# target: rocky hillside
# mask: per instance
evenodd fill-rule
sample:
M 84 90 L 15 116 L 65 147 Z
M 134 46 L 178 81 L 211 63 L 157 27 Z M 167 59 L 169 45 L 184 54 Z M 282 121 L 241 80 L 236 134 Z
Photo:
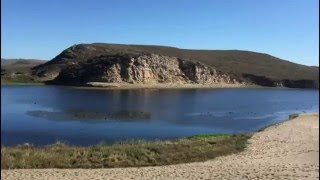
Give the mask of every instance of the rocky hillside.
M 185 61 L 175 57 L 171 57 L 154 54 L 141 54 L 139 55 L 110 55 L 106 56 L 102 55 L 97 57 L 91 58 L 86 61 L 74 63 L 74 62 L 69 63 L 59 74 L 54 80 L 54 83 L 63 84 L 82 85 L 91 82 L 125 83 L 137 84 L 141 83 L 148 84 L 166 83 L 185 84 L 190 84 L 194 83 L 199 84 L 211 84 L 220 83 L 233 84 L 240 83 L 240 81 L 226 74 L 220 72 L 211 67 L 202 64 L 198 62 Z
M 36 76 L 62 84 L 80 84 L 91 81 L 114 82 L 139 83 L 168 83 L 172 82 L 177 83 L 201 83 L 205 84 L 216 83 L 251 83 L 266 86 L 283 86 L 288 87 L 311 88 L 319 87 L 319 68 L 306 66 L 293 63 L 265 54 L 247 51 L 229 50 L 189 50 L 170 47 L 158 46 L 131 45 L 93 43 L 95 44 L 85 44 L 75 45 L 65 50 L 53 59 L 44 64 L 38 66 L 33 69 Z

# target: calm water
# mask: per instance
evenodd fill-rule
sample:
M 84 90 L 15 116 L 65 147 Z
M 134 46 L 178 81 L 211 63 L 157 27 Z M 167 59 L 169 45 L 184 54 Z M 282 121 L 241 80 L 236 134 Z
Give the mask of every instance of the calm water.
M 10 145 L 21 144 L 27 142 L 37 145 L 45 145 L 60 141 L 76 145 L 83 145 L 96 144 L 102 142 L 111 143 L 118 141 L 132 139 L 168 139 L 204 133 L 233 133 L 252 132 L 268 125 L 287 119 L 288 114 L 302 112 L 318 112 L 319 102 L 319 91 L 315 90 L 280 89 L 225 89 L 207 90 L 203 89 L 177 90 L 95 90 L 75 89 L 70 87 L 48 86 L 1 86 L 1 138 L 2 144 Z

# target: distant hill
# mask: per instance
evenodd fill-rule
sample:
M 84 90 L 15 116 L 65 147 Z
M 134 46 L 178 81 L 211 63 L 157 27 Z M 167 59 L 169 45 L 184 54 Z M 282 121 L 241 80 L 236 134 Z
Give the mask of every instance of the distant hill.
M 103 43 L 94 43 L 92 44 L 82 44 L 71 46 L 50 61 L 47 62 L 34 68 L 35 74 L 48 77 L 48 79 L 52 79 L 56 77 L 62 69 L 66 68 L 71 63 L 77 63 L 84 62 L 95 57 L 104 56 L 108 56 L 126 54 L 158 54 L 160 55 L 174 57 L 194 62 L 199 62 L 203 64 L 242 80 L 252 82 L 256 84 L 268 86 L 274 86 L 276 80 L 288 87 L 302 87 L 319 86 L 319 67 L 301 65 L 266 54 L 248 51 L 232 50 L 198 50 L 182 49 L 171 47 L 162 46 L 142 45 L 109 44 Z
M 24 72 L 30 72 L 31 68 L 32 68 L 39 65 L 44 63 L 48 61 L 43 60 L 29 59 L 5 59 L 1 58 L 1 69 L 5 69 L 8 72 L 13 72 L 17 71 Z
M 10 82 L 31 82 L 35 79 L 32 74 L 32 68 L 39 65 L 44 63 L 48 61 L 43 60 L 29 59 L 5 59 L 1 58 L 1 81 Z

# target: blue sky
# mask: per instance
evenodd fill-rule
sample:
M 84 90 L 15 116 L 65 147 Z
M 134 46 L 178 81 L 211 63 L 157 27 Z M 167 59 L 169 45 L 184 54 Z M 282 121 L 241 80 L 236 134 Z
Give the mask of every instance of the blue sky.
M 2 58 L 24 58 L 51 59 L 63 50 L 74 44 L 99 42 L 116 43 L 164 45 L 190 49 L 230 49 L 247 50 L 266 53 L 301 64 L 312 65 L 319 65 L 319 4 L 318 0 L 187 0 L 84 0 L 52 0 L 48 1 L 40 0 L 2 0 L 1 29 L 1 50 Z

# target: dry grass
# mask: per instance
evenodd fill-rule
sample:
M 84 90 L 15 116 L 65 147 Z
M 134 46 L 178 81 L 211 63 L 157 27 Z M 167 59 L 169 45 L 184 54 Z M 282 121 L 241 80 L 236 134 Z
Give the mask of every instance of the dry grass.
M 226 155 L 242 151 L 246 147 L 247 141 L 252 135 L 247 134 L 242 134 L 240 135 L 200 135 L 176 140 L 166 141 L 131 141 L 110 145 L 102 144 L 86 147 L 81 147 L 69 146 L 59 143 L 52 145 L 43 147 L 23 146 L 9 147 L 1 146 L 1 169 L 39 168 L 102 168 L 125 167 L 134 167 L 149 166 L 164 165 L 202 161 L 212 159 L 218 156 Z

